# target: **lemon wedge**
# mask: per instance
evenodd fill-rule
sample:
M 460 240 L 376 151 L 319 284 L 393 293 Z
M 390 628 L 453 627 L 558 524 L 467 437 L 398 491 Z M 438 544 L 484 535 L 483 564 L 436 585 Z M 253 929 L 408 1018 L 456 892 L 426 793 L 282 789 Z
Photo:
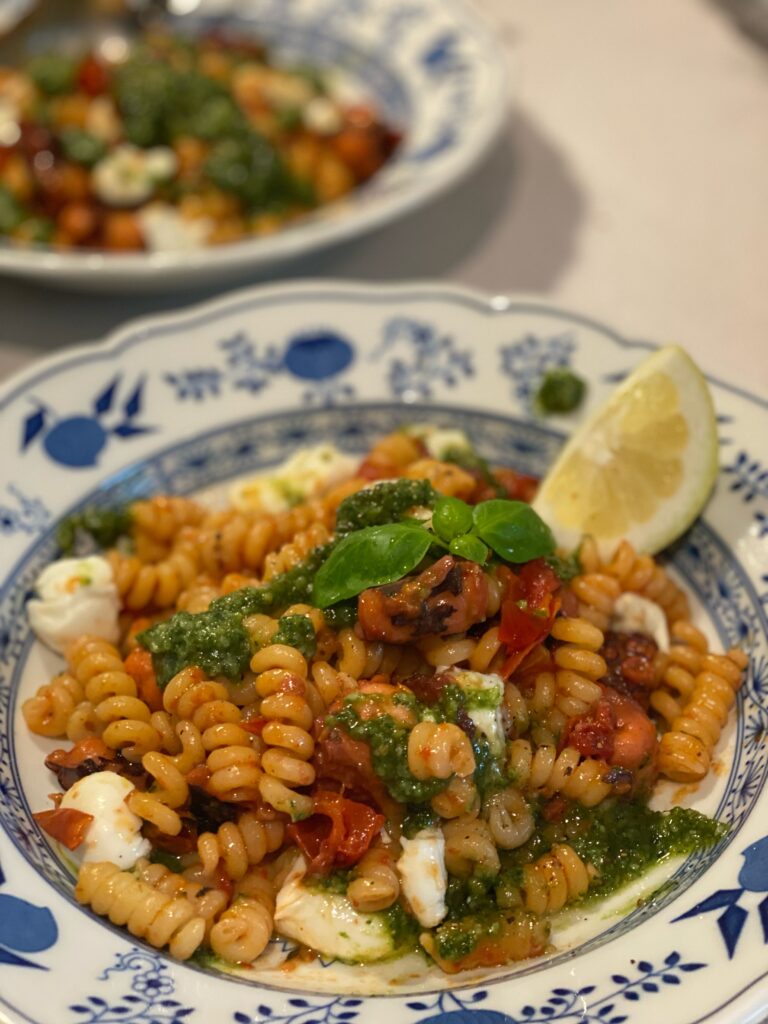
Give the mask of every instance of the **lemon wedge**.
M 570 439 L 542 483 L 533 506 L 552 529 L 559 545 L 568 551 L 576 547 L 585 534 L 594 537 L 602 557 L 608 558 L 619 540 L 626 537 L 639 552 L 655 553 L 681 535 L 701 511 L 713 486 L 718 470 L 717 426 L 712 399 L 704 376 L 690 357 L 678 346 L 667 346 L 645 359 Z

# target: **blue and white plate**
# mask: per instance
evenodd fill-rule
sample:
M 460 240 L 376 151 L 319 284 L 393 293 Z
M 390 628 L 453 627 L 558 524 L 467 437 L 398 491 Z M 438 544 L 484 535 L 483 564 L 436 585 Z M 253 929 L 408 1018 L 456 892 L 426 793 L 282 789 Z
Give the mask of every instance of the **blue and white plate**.
M 768 765 L 768 452 L 765 401 L 715 380 L 711 384 L 719 417 L 722 472 L 706 512 L 669 555 L 673 571 L 691 593 L 698 622 L 718 645 L 742 644 L 752 658 L 737 710 L 716 753 L 716 770 L 696 793 L 669 786 L 661 800 L 682 800 L 731 823 L 730 833 L 716 850 L 666 865 L 667 884 L 641 901 L 625 896 L 598 910 L 561 920 L 556 931 L 557 948 L 545 958 L 492 972 L 447 978 L 418 958 L 362 969 L 316 961 L 286 973 L 268 962 L 261 969 L 229 977 L 174 962 L 78 907 L 72 898 L 72 869 L 49 847 L 30 815 L 45 806 L 53 782 L 43 766 L 44 753 L 55 744 L 27 734 L 19 703 L 54 673 L 57 660 L 31 638 L 23 607 L 39 569 L 55 555 L 54 525 L 84 503 L 120 501 L 164 490 L 187 494 L 279 462 L 296 448 L 323 437 L 352 452 L 363 452 L 375 437 L 403 422 L 427 419 L 464 428 L 486 457 L 536 474 L 544 471 L 575 422 L 603 399 L 652 347 L 579 316 L 534 303 L 482 296 L 436 284 L 384 287 L 325 282 L 242 292 L 197 309 L 130 325 L 99 346 L 78 348 L 35 366 L 0 391 L 0 425 L 4 442 L 0 497 L 0 1018 L 41 1024 L 267 1024 L 428 1024 L 612 1024 L 757 1022 L 768 1009 Z M 589 381 L 588 404 L 576 418 L 535 419 L 532 393 L 544 370 L 567 365 Z
M 137 253 L 38 250 L 11 245 L 0 245 L 0 271 L 90 290 L 102 288 L 125 291 L 214 282 L 252 271 L 272 269 L 289 259 L 368 232 L 430 200 L 463 177 L 484 154 L 505 120 L 508 107 L 507 58 L 491 28 L 461 0 L 201 0 L 194 4 L 175 5 L 195 12 L 177 20 L 181 31 L 221 20 L 266 42 L 277 59 L 339 69 L 405 136 L 392 159 L 368 184 L 272 235 L 199 250 Z

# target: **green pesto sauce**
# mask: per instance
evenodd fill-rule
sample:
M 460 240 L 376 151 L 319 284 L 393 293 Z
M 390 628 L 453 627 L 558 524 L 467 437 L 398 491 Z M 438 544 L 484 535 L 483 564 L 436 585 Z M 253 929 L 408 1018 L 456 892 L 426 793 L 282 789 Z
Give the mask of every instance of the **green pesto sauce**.
M 567 413 L 575 410 L 582 403 L 586 390 L 586 385 L 583 379 L 579 377 L 569 369 L 557 366 L 546 373 L 535 397 L 537 407 L 543 414 L 554 413 Z
M 57 528 L 57 542 L 64 555 L 72 554 L 81 536 L 90 537 L 101 549 L 113 546 L 119 538 L 129 534 L 132 526 L 132 514 L 129 506 L 105 507 L 89 506 L 64 519 Z
M 158 848 L 153 848 L 148 858 L 151 863 L 162 865 L 174 873 L 181 873 L 184 867 L 181 856 Z
M 344 628 L 351 628 L 357 621 L 357 598 L 352 598 L 347 600 L 342 601 L 323 610 L 323 614 L 326 625 L 333 630 L 338 631 Z
M 382 482 L 371 488 L 360 491 L 347 497 L 339 506 L 336 519 L 336 533 L 340 536 L 368 527 L 395 523 L 414 507 L 432 507 L 437 499 L 437 494 L 428 481 L 420 480 L 399 479 L 395 481 Z
M 306 615 L 287 615 L 280 618 L 278 624 L 278 628 L 271 641 L 272 644 L 282 644 L 299 650 L 308 660 L 314 656 L 317 645 L 314 628 L 311 621 Z
M 330 551 L 331 544 L 316 548 L 297 566 L 261 587 L 246 587 L 214 600 L 207 611 L 196 614 L 181 612 L 137 635 L 138 642 L 151 652 L 158 683 L 161 687 L 186 666 L 197 665 L 211 676 L 223 676 L 230 679 L 239 679 L 247 667 L 252 653 L 250 637 L 243 625 L 243 618 L 258 613 L 275 614 L 291 604 L 310 602 L 314 575 Z
M 441 819 L 429 806 L 421 807 L 416 806 L 409 809 L 402 823 L 402 832 L 405 837 L 409 839 L 413 838 L 416 834 L 425 829 L 438 825 Z
M 692 809 L 676 807 L 668 811 L 654 811 L 639 802 L 607 801 L 592 810 L 574 803 L 569 805 L 561 821 L 554 823 L 539 821 L 533 837 L 523 847 L 502 856 L 504 866 L 514 872 L 544 854 L 556 843 L 568 842 L 582 859 L 596 868 L 599 874 L 590 886 L 588 898 L 603 896 L 614 892 L 670 857 L 687 854 L 714 845 L 727 834 L 728 827 Z
M 444 959 L 455 961 L 462 959 L 471 953 L 482 939 L 495 939 L 501 935 L 503 921 L 502 914 L 490 909 L 478 914 L 469 914 L 455 920 L 446 921 L 435 930 L 435 940 L 438 954 Z
M 449 783 L 450 779 L 435 779 L 419 780 L 408 769 L 408 740 L 409 730 L 387 714 L 364 720 L 359 717 L 355 708 L 355 695 L 350 695 L 339 711 L 327 719 L 328 725 L 340 727 L 354 739 L 366 743 L 370 749 L 373 768 L 376 774 L 384 783 L 392 797 L 401 803 L 424 803 L 443 790 Z
M 352 870 L 338 870 L 326 876 L 315 875 L 305 877 L 302 884 L 309 889 L 335 895 L 345 895 L 352 878 Z
M 408 728 L 386 713 L 364 720 L 359 718 L 356 707 L 361 698 L 359 694 L 351 694 L 346 697 L 342 708 L 326 720 L 329 725 L 342 728 L 354 739 L 364 742 L 369 746 L 374 770 L 393 797 L 401 803 L 412 804 L 424 804 L 448 786 L 451 778 L 418 780 L 408 769 Z M 465 691 L 459 686 L 451 684 L 442 690 L 438 701 L 433 705 L 421 704 L 414 695 L 406 692 L 397 694 L 392 698 L 395 703 L 409 709 L 417 720 L 456 724 L 459 711 L 467 707 Z M 481 796 L 505 787 L 510 781 L 502 762 L 493 756 L 486 738 L 477 733 L 472 743 L 476 764 L 474 779 Z M 369 703 L 376 699 L 367 694 L 364 699 Z
M 493 755 L 488 741 L 485 737 L 476 734 L 472 742 L 476 765 L 474 776 L 474 782 L 482 799 L 499 790 L 507 787 L 511 781 L 511 777 L 506 768 L 503 761 Z
M 577 576 L 581 574 L 582 570 L 578 549 L 566 556 L 550 555 L 545 560 L 562 582 L 567 584 Z
M 405 911 L 401 903 L 397 902 L 384 911 L 379 912 L 390 935 L 392 941 L 393 955 L 400 955 L 417 945 L 420 928 L 417 920 Z

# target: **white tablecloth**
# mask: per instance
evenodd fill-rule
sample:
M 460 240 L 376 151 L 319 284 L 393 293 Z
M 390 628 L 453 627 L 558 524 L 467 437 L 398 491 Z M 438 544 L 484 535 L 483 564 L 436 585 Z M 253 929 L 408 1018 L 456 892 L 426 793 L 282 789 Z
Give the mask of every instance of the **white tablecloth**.
M 706 0 L 477 0 L 478 8 L 498 25 L 512 65 L 514 104 L 505 133 L 484 165 L 443 199 L 368 238 L 307 259 L 284 272 L 284 276 L 331 276 L 377 280 L 440 278 L 495 292 L 524 292 L 597 318 L 630 336 L 683 344 L 707 371 L 764 395 L 768 393 L 768 67 L 765 52 L 739 33 L 720 8 Z M 61 346 L 103 336 L 110 328 L 138 314 L 182 306 L 206 297 L 210 292 L 123 297 L 66 293 L 6 279 L 0 282 L 0 377 Z

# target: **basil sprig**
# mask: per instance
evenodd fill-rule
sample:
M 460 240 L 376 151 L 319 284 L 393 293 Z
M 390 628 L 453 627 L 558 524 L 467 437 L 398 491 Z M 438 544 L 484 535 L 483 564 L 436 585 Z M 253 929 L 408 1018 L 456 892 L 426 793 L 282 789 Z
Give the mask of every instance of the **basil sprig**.
M 318 571 L 314 581 L 313 600 L 318 607 L 324 608 L 360 594 L 365 589 L 397 581 L 416 568 L 434 546 L 480 564 L 486 563 L 490 549 L 503 560 L 515 564 L 552 554 L 555 548 L 554 538 L 549 528 L 532 508 L 524 502 L 501 499 L 492 499 L 472 507 L 456 498 L 442 497 L 434 505 L 431 529 L 415 520 L 364 527 L 348 534 L 339 541 Z

